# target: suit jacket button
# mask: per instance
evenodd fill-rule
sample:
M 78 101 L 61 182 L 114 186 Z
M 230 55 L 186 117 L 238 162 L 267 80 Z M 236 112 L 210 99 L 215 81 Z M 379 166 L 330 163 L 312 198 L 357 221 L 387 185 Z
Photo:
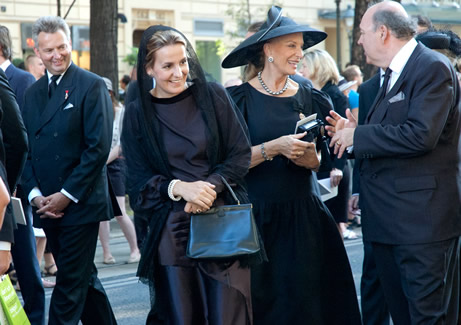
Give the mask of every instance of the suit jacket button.
M 59 158 L 59 155 L 56 155 L 55 158 L 55 160 L 59 160 L 60 156 Z
M 35 161 L 39 161 L 39 158 L 35 158 Z
M 58 133 L 56 131 L 53 135 L 55 136 L 53 137 L 57 137 L 58 135 Z
M 58 181 L 61 182 L 62 182 L 63 178 L 62 180 L 62 177 L 58 177 Z
M 40 137 L 40 135 L 36 135 L 35 138 L 35 139 L 39 139 Z
M 371 178 L 374 179 L 378 178 L 377 177 L 377 174 L 373 173 L 375 174 L 372 174 Z

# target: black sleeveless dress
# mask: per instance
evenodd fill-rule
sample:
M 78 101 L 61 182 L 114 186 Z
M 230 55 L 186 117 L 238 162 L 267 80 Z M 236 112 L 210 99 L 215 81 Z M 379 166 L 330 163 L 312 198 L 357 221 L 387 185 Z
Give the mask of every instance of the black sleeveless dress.
M 269 261 L 252 268 L 252 298 L 255 324 L 267 325 L 274 324 L 333 324 L 337 325 L 360 324 L 360 318 L 353 277 L 343 243 L 331 214 L 316 193 L 313 175 L 311 171 L 295 165 L 282 156 L 277 156 L 271 161 L 266 161 L 251 169 L 246 178 L 250 200 L 253 204 L 255 217 L 263 239 Z M 312 112 L 312 106 L 320 110 L 319 106 L 330 103 L 321 93 L 302 87 L 294 97 L 273 97 L 261 93 L 246 83 L 240 86 L 230 88 L 229 92 L 241 111 L 247 123 L 252 145 L 257 145 L 294 132 L 295 125 L 299 118 L 299 107 L 304 105 L 306 113 Z

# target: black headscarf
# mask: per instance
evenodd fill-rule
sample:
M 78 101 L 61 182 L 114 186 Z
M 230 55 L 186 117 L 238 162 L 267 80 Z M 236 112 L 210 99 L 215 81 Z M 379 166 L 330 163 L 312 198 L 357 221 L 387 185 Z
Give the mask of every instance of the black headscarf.
M 177 32 L 185 39 L 187 43 L 186 50 L 189 67 L 189 71 L 188 80 L 196 86 L 191 88 L 193 96 L 207 126 L 207 152 L 211 166 L 215 166 L 220 159 L 219 150 L 220 137 L 217 127 L 215 112 L 213 107 L 209 88 L 206 81 L 205 76 L 193 47 L 184 35 L 177 30 L 171 27 L 160 25 L 156 25 L 148 28 L 143 34 L 138 54 L 137 74 L 143 112 L 145 117 L 143 125 L 143 133 L 149 140 L 149 145 L 154 155 L 150 155 L 153 164 L 160 174 L 164 175 L 172 179 L 173 177 L 170 170 L 166 151 L 163 145 L 163 141 L 155 112 L 152 108 L 151 95 L 149 92 L 152 88 L 152 78 L 147 73 L 145 67 L 145 60 L 147 53 L 147 45 L 149 41 L 156 32 L 170 30 Z

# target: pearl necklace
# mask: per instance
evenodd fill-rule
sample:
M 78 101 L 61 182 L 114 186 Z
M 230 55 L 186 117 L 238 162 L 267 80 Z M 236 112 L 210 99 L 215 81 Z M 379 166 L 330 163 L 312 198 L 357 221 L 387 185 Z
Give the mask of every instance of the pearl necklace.
M 265 91 L 272 95 L 278 95 L 282 94 L 287 90 L 289 78 L 287 76 L 286 81 L 284 87 L 279 91 L 275 92 L 269 89 L 262 79 L 261 76 L 261 70 L 257 75 L 259 81 L 261 85 Z

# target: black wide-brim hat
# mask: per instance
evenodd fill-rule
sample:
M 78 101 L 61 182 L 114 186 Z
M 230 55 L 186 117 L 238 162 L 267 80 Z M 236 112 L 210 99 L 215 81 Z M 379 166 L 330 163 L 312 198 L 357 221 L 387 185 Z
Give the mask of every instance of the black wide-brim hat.
M 223 60 L 222 65 L 223 68 L 231 68 L 248 64 L 251 58 L 260 53 L 263 44 L 267 41 L 277 37 L 299 32 L 303 33 L 303 37 L 304 41 L 303 50 L 313 46 L 324 40 L 328 36 L 325 32 L 317 30 L 308 26 L 298 24 L 288 17 L 282 17 L 282 9 L 277 6 L 272 6 L 268 13 L 268 17 L 265 23 L 262 25 L 260 30 L 245 40 L 238 46 Z
M 436 31 L 427 31 L 421 34 L 420 34 L 415 37 L 416 40 L 422 43 L 427 47 L 431 49 L 449 49 L 450 47 L 450 36 L 447 35 L 443 33 Z

